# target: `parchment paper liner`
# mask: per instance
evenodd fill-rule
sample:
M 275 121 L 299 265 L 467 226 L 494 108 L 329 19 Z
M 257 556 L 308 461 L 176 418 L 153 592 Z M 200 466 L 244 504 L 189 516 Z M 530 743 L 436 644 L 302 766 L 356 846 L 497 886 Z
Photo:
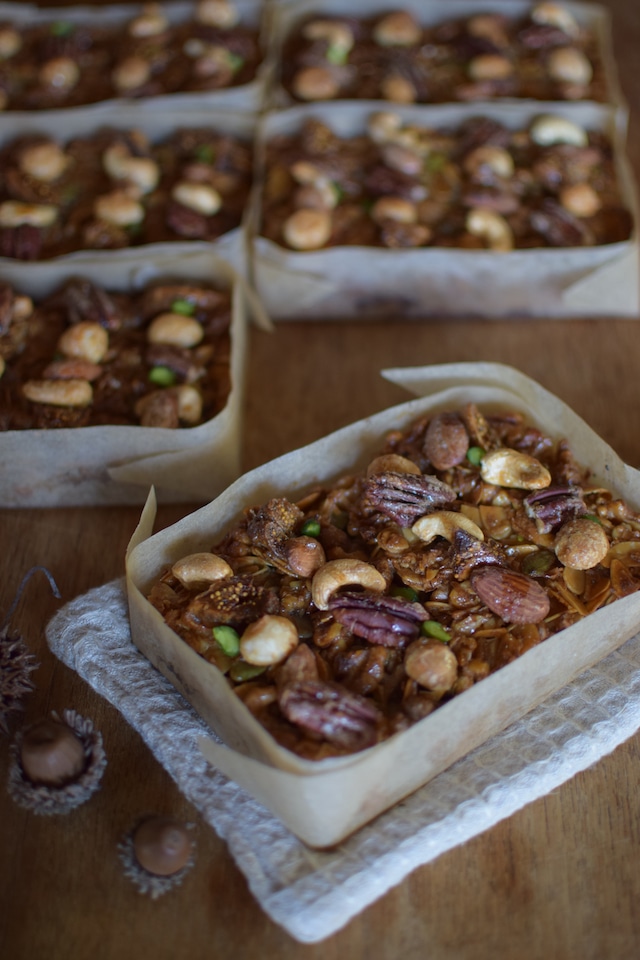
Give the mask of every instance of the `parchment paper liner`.
M 148 111 L 172 111 L 176 109 L 201 109 L 207 107 L 241 112 L 256 113 L 263 107 L 270 71 L 268 63 L 268 41 L 262 0 L 233 0 L 241 15 L 241 24 L 258 28 L 264 57 L 256 72 L 254 80 L 249 83 L 219 90 L 167 94 L 155 97 L 135 98 Z M 136 16 L 146 4 L 119 4 L 92 6 L 87 5 L 50 7 L 42 7 L 29 3 L 0 2 L 0 22 L 14 25 L 46 23 L 62 20 L 77 24 L 101 26 L 125 24 Z M 113 98 L 77 107 L 63 107 L 45 112 L 57 115 L 59 123 L 67 111 L 81 109 L 99 113 L 103 109 L 119 108 L 132 102 L 130 98 Z M 162 10 L 172 24 L 191 19 L 197 3 L 193 2 L 161 2 Z M 40 111 L 9 110 L 6 115 L 15 118 L 26 118 Z
M 229 264 L 214 255 L 211 248 L 180 254 L 151 256 L 144 250 L 129 251 L 129 259 L 84 264 L 81 269 L 76 263 L 42 264 L 34 276 L 24 269 L 13 272 L 3 264 L 0 268 L 0 281 L 14 282 L 17 289 L 37 300 L 53 291 L 67 279 L 81 274 L 110 290 L 139 290 L 151 281 L 166 278 L 197 281 L 232 290 L 231 351 L 230 360 L 231 388 L 225 408 L 209 421 L 193 428 L 175 430 L 134 426 L 95 426 L 76 428 L 0 431 L 0 505 L 6 507 L 26 507 L 128 503 L 144 503 L 150 484 L 156 484 L 160 499 L 176 502 L 207 502 L 237 477 L 240 471 L 242 405 L 246 348 L 247 304 L 245 298 L 246 285 Z
M 577 460 L 592 467 L 594 476 L 638 509 L 640 505 L 640 472 L 629 467 L 564 403 L 518 371 L 500 364 L 463 363 L 383 372 L 386 377 L 424 396 L 352 425 L 245 474 L 212 503 L 158 534 L 152 535 L 155 507 L 153 494 L 147 502 L 127 555 L 127 585 L 133 642 L 177 688 L 227 745 L 202 738 L 201 750 L 212 763 L 277 815 L 294 834 L 313 847 L 332 846 L 435 776 L 465 754 L 521 716 L 633 635 L 640 624 L 640 594 L 630 595 L 545 641 L 406 731 L 358 755 L 320 762 L 304 761 L 277 745 L 228 687 L 223 675 L 174 634 L 144 596 L 164 565 L 189 552 L 207 549 L 231 527 L 244 506 L 286 493 L 295 499 L 315 485 L 365 466 L 388 430 L 403 427 L 417 416 L 469 402 L 521 410 L 529 420 L 556 438 L 568 437 Z
M 548 112 L 572 119 L 585 128 L 605 132 L 613 142 L 621 197 L 634 216 L 633 236 L 627 241 L 593 247 L 522 249 L 504 253 L 440 248 L 397 249 L 345 246 L 306 252 L 291 251 L 260 236 L 260 187 L 255 187 L 250 223 L 253 281 L 271 319 L 329 319 L 395 315 L 423 317 L 428 315 L 502 317 L 514 315 L 562 317 L 596 315 L 637 316 L 639 306 L 637 202 L 633 177 L 624 151 L 627 111 L 593 103 L 551 104 L 529 101 L 521 102 L 392 107 L 406 121 L 435 127 L 457 125 L 470 116 L 487 115 L 513 129 L 526 129 L 534 117 Z M 381 108 L 379 101 L 346 101 L 298 106 L 265 115 L 258 125 L 256 144 L 256 168 L 263 171 L 265 145 L 274 135 L 297 132 L 306 116 L 315 116 L 325 122 L 341 136 L 352 136 L 365 131 L 367 116 Z
M 296 24 L 310 15 L 326 16 L 345 15 L 344 0 L 282 0 L 273 4 L 273 20 L 269 30 L 270 40 L 269 57 L 273 65 L 273 74 L 266 105 L 272 108 L 288 106 L 297 102 L 281 84 L 279 68 L 283 43 Z M 534 0 L 450 0 L 445 5 L 439 0 L 403 0 L 401 8 L 411 13 L 423 27 L 480 13 L 496 12 L 511 18 L 517 18 L 528 12 L 536 4 Z M 625 102 L 619 81 L 613 52 L 610 11 L 597 3 L 584 3 L 562 0 L 561 5 L 573 14 L 578 23 L 594 35 L 603 67 L 609 102 L 621 105 Z M 349 11 L 351 15 L 364 18 L 389 12 L 393 6 L 388 0 L 360 0 L 355 10 Z M 513 98 L 502 98 L 506 101 Z
M 165 108 L 150 111 L 147 101 L 122 102 L 108 101 L 96 108 L 78 108 L 61 111 L 22 113 L 0 113 L 0 146 L 4 146 L 24 134 L 43 134 L 64 145 L 74 137 L 88 137 L 102 128 L 142 131 L 152 143 L 161 142 L 178 129 L 206 128 L 240 138 L 252 146 L 255 129 L 255 115 L 247 113 L 217 109 L 203 105 Z M 213 251 L 243 275 L 247 273 L 247 243 L 245 219 L 239 225 L 213 241 L 181 240 L 152 243 L 115 250 L 86 249 L 43 260 L 26 262 L 0 256 L 0 271 L 10 266 L 15 276 L 22 274 L 29 280 L 41 272 L 48 273 L 47 264 L 63 265 L 70 264 L 78 268 L 96 260 L 102 263 L 110 261 L 126 263 L 142 251 L 148 260 L 165 254 L 179 256 L 192 252 Z M 248 197 L 246 212 L 247 217 L 250 202 Z

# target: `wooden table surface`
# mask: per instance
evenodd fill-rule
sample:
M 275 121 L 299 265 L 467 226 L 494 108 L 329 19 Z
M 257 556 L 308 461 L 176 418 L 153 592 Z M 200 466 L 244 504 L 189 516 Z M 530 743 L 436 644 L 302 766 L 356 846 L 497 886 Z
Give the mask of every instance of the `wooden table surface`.
M 91 719 L 103 735 L 109 762 L 100 792 L 68 817 L 38 818 L 15 805 L 4 790 L 9 753 L 7 739 L 0 738 L 0 955 L 7 960 L 99 960 L 106 958 L 277 960 L 352 957 L 446 960 L 637 958 L 640 954 L 640 735 L 635 736 L 593 767 L 471 841 L 419 869 L 330 938 L 317 945 L 300 945 L 263 913 L 224 844 L 185 799 L 139 737 L 117 711 L 47 650 L 44 626 L 61 604 L 123 573 L 124 550 L 140 514 L 137 507 L 90 509 L 0 510 L 0 611 L 5 613 L 24 573 L 35 564 L 45 565 L 57 581 L 63 600 L 55 600 L 43 576 L 36 576 L 25 591 L 11 623 L 39 658 L 35 690 L 25 701 L 24 717 L 13 722 L 11 731 L 52 711 L 72 708 Z M 325 323 L 286 322 L 272 334 L 252 330 L 248 371 L 244 465 L 249 468 L 408 397 L 378 375 L 382 367 L 475 359 L 502 361 L 520 368 L 571 405 L 629 463 L 640 468 L 640 325 L 604 316 L 588 320 L 458 321 Z M 140 814 L 152 811 L 168 813 L 198 824 L 198 864 L 182 886 L 156 902 L 140 896 L 121 872 L 115 844 Z M 621 83 L 630 105 L 640 105 L 640 6 L 632 0 L 608 0 Z M 628 153 L 640 181 L 640 113 L 632 108 Z M 191 508 L 166 505 L 159 512 L 160 526 L 175 522 Z

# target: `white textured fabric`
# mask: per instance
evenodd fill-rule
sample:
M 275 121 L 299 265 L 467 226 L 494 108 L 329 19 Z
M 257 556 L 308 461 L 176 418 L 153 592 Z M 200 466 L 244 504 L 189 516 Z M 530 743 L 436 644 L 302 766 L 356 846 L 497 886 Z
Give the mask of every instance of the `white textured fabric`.
M 631 736 L 640 726 L 640 634 L 525 717 L 463 759 L 330 852 L 319 852 L 305 846 L 262 806 L 205 761 L 197 747 L 198 736 L 213 734 L 191 707 L 133 646 L 130 636 L 124 580 L 116 580 L 75 599 L 58 612 L 46 627 L 50 649 L 121 712 L 206 820 L 227 843 L 252 892 L 267 914 L 300 942 L 316 942 L 328 937 L 415 869 L 488 828 L 586 768 Z

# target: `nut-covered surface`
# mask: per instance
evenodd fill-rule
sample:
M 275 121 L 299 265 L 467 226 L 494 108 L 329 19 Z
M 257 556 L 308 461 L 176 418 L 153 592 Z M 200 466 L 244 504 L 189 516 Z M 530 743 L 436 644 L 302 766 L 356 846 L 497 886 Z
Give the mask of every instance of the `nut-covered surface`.
M 0 151 L 0 256 L 29 261 L 44 260 L 83 250 L 113 250 L 160 242 L 213 241 L 240 226 L 252 179 L 252 147 L 239 137 L 207 128 L 180 128 L 153 141 L 140 130 L 103 127 L 60 143 L 45 133 L 29 132 L 7 140 Z
M 546 112 L 537 113 L 527 126 L 513 128 L 483 113 L 444 126 L 417 119 L 411 123 L 392 109 L 368 112 L 361 132 L 348 136 L 336 132 L 329 121 L 310 114 L 303 116 L 295 132 L 273 134 L 265 143 L 266 162 L 260 235 L 283 247 L 303 252 L 342 245 L 407 249 L 434 247 L 507 252 L 514 249 L 559 248 L 585 248 L 628 240 L 632 231 L 632 216 L 626 205 L 617 179 L 613 146 L 608 136 L 599 130 L 587 130 L 569 118 Z
M 181 17 L 169 17 L 160 4 L 138 4 L 126 18 L 43 16 L 36 22 L 6 21 L 0 25 L 0 110 L 46 110 L 75 107 L 115 98 L 146 98 L 178 93 L 212 92 L 244 85 L 254 80 L 263 57 L 257 24 L 244 21 L 232 0 L 219 5 L 229 12 L 227 18 L 213 18 L 210 2 L 189 3 Z
M 148 597 L 170 626 L 190 647 L 223 672 L 240 699 L 279 743 L 307 760 L 357 752 L 405 729 L 553 635 L 640 587 L 640 515 L 611 491 L 591 482 L 588 468 L 576 462 L 567 440 L 553 440 L 512 410 L 485 412 L 471 405 L 420 418 L 404 430 L 389 433 L 378 453 L 391 464 L 410 460 L 421 473 L 383 473 L 392 483 L 380 486 L 380 473 L 364 470 L 309 493 L 295 504 L 282 496 L 246 509 L 241 519 L 210 551 L 228 563 L 233 573 L 210 584 L 184 584 L 169 567 L 154 583 Z M 546 469 L 549 481 L 543 490 L 503 485 L 483 479 L 482 464 L 498 450 L 526 456 Z M 240 637 L 280 617 L 290 622 L 298 634 L 275 655 L 260 662 L 244 658 Z M 326 562 L 302 575 L 287 565 L 287 544 L 300 537 L 317 539 Z M 422 478 L 432 491 L 449 491 L 450 500 L 415 495 L 415 480 Z M 445 454 L 449 436 L 454 464 L 437 470 L 427 451 Z M 396 507 L 404 486 L 410 512 L 399 517 Z M 461 423 L 467 440 L 465 455 L 461 460 Z M 580 552 L 580 568 L 568 564 Z
M 280 80 L 291 97 L 300 101 L 345 98 L 381 99 L 404 103 L 432 103 L 456 100 L 470 102 L 501 98 L 525 98 L 541 100 L 606 100 L 607 88 L 596 30 L 578 22 L 563 4 L 537 3 L 526 13 L 511 16 L 483 10 L 480 3 L 476 15 L 461 17 L 443 17 L 438 23 L 428 24 L 401 8 L 368 16 L 315 14 L 293 24 L 284 40 Z
M 6 284 L 0 285 L 0 353 L 6 365 L 0 380 L 0 431 L 106 425 L 137 425 L 173 428 L 193 426 L 210 419 L 224 408 L 230 391 L 230 340 L 231 300 L 229 291 L 194 282 L 157 282 L 134 294 L 107 290 L 81 276 L 67 282 L 35 304 Z M 171 336 L 150 335 L 157 317 L 172 316 Z M 174 336 L 182 324 L 190 331 L 197 324 L 200 337 L 182 342 Z

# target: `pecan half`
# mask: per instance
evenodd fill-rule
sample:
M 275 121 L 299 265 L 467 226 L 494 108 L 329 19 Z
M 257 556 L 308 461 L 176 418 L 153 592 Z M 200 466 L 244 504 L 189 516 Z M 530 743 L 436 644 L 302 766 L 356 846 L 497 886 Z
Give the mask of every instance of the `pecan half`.
M 523 501 L 525 510 L 528 516 L 536 522 L 537 529 L 541 533 L 551 532 L 569 520 L 577 517 L 587 512 L 586 506 L 582 498 L 581 490 L 575 487 L 568 486 L 550 488 L 528 495 Z
M 421 604 L 369 591 L 345 591 L 331 596 L 328 607 L 334 618 L 348 628 L 354 635 L 383 646 L 398 646 L 418 636 L 421 622 L 429 618 Z
M 350 750 L 359 750 L 375 744 L 377 737 L 377 728 L 381 718 L 378 708 L 369 700 L 348 691 L 338 684 L 319 681 L 304 681 L 287 684 L 279 695 L 280 710 L 289 721 L 307 732 L 317 735 L 337 746 Z
M 123 321 L 122 312 L 112 297 L 102 288 L 88 280 L 74 277 L 65 287 L 62 295 L 64 304 L 68 314 L 69 323 L 74 324 L 87 321 L 98 323 L 108 330 L 115 330 L 121 328 Z
M 455 491 L 447 484 L 432 476 L 389 472 L 371 476 L 365 483 L 363 499 L 363 505 L 383 514 L 401 526 L 410 526 L 420 517 L 432 510 L 454 501 L 456 497 Z

